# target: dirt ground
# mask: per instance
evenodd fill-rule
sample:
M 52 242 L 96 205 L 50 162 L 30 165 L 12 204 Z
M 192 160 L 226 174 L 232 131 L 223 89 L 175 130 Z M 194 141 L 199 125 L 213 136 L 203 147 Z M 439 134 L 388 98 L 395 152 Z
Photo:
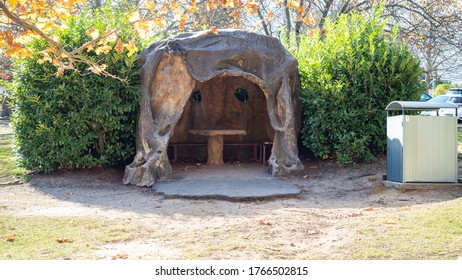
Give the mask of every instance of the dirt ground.
M 299 176 L 285 178 L 303 190 L 300 196 L 294 198 L 248 201 L 227 201 L 216 199 L 166 199 L 147 188 L 121 185 L 124 170 L 98 168 L 84 171 L 60 172 L 50 175 L 33 175 L 28 183 L 24 184 L 0 186 L 0 211 L 5 214 L 25 216 L 34 215 L 77 217 L 82 216 L 101 217 L 119 223 L 137 221 L 154 230 L 156 238 L 143 238 L 124 243 L 108 244 L 89 257 L 96 259 L 109 259 L 117 253 L 127 254 L 130 259 L 302 259 L 326 256 L 334 257 L 340 247 L 354 238 L 355 233 L 353 220 L 365 215 L 395 215 L 405 207 L 412 209 L 426 209 L 436 207 L 462 196 L 461 188 L 433 191 L 402 191 L 382 186 L 382 176 L 386 171 L 384 158 L 373 163 L 341 168 L 335 162 L 304 161 L 305 169 Z M 185 166 L 178 164 L 172 167 L 177 171 Z

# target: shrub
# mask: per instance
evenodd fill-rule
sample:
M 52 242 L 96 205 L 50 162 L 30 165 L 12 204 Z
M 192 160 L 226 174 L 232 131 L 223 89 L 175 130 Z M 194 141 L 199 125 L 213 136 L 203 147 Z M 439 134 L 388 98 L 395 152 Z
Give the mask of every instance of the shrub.
M 91 59 L 107 66 L 110 71 L 120 77 L 126 77 L 125 82 L 110 78 L 88 73 L 88 65 L 78 64 L 81 74 L 67 69 L 60 77 L 56 75 L 57 68 L 48 61 L 40 61 L 40 52 L 49 46 L 42 40 L 36 40 L 33 44 L 35 54 L 33 58 L 24 59 L 16 62 L 15 90 L 12 97 L 15 110 L 13 120 L 19 164 L 29 170 L 49 172 L 59 169 L 84 168 L 107 164 L 111 165 L 126 161 L 134 154 L 135 112 L 140 93 L 139 68 L 136 61 L 137 55 L 128 55 L 126 50 L 122 53 L 112 50 L 98 55 L 93 51 L 84 50 L 80 53 Z M 84 31 L 95 27 L 102 34 L 108 28 L 114 28 L 127 22 L 120 12 L 107 6 L 101 10 L 83 12 L 67 21 L 69 28 L 56 34 L 62 43 L 70 49 L 74 49 L 82 45 L 88 38 Z M 125 42 L 134 37 L 134 29 L 127 26 L 119 37 Z M 138 50 L 142 46 L 138 40 Z
M 454 87 L 456 87 L 451 84 L 443 83 L 445 84 L 438 84 L 435 89 L 433 93 L 433 96 L 437 96 L 439 95 L 446 94 L 446 93 L 450 88 Z
M 302 85 L 302 102 L 303 116 L 302 143 L 313 151 L 314 155 L 321 158 L 336 157 L 340 164 L 354 163 L 372 159 L 374 155 L 384 151 L 386 147 L 386 115 L 385 108 L 392 100 L 417 100 L 422 89 L 419 80 L 421 73 L 418 60 L 413 57 L 403 44 L 398 43 L 396 33 L 388 34 L 384 32 L 386 21 L 379 19 L 379 12 L 369 18 L 355 13 L 340 16 L 336 22 L 327 22 L 324 34 L 316 32 L 311 36 L 302 36 L 300 46 L 295 55 L 298 59 Z

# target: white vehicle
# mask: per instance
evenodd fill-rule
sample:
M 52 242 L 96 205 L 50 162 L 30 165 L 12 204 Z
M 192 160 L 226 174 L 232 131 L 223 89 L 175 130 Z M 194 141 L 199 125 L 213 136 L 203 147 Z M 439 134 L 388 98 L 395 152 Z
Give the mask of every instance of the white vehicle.
M 427 101 L 427 102 L 438 103 L 451 103 L 455 104 L 459 107 L 457 111 L 458 122 L 462 122 L 462 94 L 447 94 L 443 95 L 437 96 Z M 425 111 L 421 112 L 421 115 L 436 116 L 436 115 L 443 116 L 445 115 L 450 116 L 454 116 L 456 110 L 448 108 L 442 108 L 436 111 Z

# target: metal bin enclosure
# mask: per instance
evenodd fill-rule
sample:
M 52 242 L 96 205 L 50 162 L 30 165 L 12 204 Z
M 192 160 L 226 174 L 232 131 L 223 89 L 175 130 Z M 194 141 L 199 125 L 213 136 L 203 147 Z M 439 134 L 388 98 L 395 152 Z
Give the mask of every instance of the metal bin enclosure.
M 387 180 L 402 183 L 457 183 L 458 179 L 457 144 L 457 105 L 450 103 L 417 102 L 401 101 L 393 101 L 386 107 L 387 113 Z M 450 108 L 454 109 L 454 115 L 439 115 L 438 112 L 443 108 Z M 433 112 L 431 115 L 420 114 L 405 114 L 410 111 Z M 394 114 L 390 111 L 401 111 Z

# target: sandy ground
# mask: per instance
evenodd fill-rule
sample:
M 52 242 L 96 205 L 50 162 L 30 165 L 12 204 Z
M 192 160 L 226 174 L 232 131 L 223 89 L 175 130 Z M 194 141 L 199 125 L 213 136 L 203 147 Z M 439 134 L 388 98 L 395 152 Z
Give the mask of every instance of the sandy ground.
M 120 224 L 135 221 L 150 229 L 156 237 L 149 236 L 128 242 L 106 244 L 88 259 L 108 259 L 117 254 L 125 254 L 130 259 L 274 259 L 349 258 L 338 249 L 355 238 L 355 220 L 361 217 L 395 216 L 404 209 L 413 210 L 436 208 L 462 196 L 462 187 L 445 190 L 405 191 L 384 187 L 382 177 L 386 172 L 385 159 L 380 159 L 372 163 L 340 168 L 335 162 L 310 160 L 304 161 L 305 169 L 300 175 L 284 179 L 300 188 L 301 194 L 296 197 L 261 200 L 231 201 L 216 199 L 167 199 L 148 188 L 122 185 L 123 169 L 98 168 L 71 172 L 63 171 L 48 175 L 31 175 L 30 182 L 23 184 L 0 184 L 0 213 L 8 215 L 31 216 L 99 217 Z M 216 178 L 200 165 L 172 164 L 176 176 L 183 176 Z M 229 165 L 223 168 L 235 170 L 237 174 L 250 174 L 249 169 L 261 174 L 265 167 L 255 163 L 241 163 Z M 6 121 L 0 119 L 0 134 L 11 133 Z
M 50 175 L 32 175 L 29 183 L 16 185 L 0 185 L 0 212 L 10 215 L 77 216 L 101 217 L 116 222 L 137 221 L 153 229 L 157 238 L 143 238 L 124 243 L 107 244 L 89 258 L 108 259 L 119 253 L 127 254 L 130 259 L 306 259 L 335 251 L 341 246 L 354 238 L 353 220 L 365 215 L 396 215 L 402 208 L 417 209 L 436 207 L 462 196 L 461 188 L 433 191 L 402 191 L 382 186 L 382 176 L 385 172 L 385 160 L 381 159 L 373 163 L 341 168 L 333 162 L 306 161 L 304 171 L 298 176 L 284 179 L 301 188 L 301 195 L 295 198 L 280 198 L 268 200 L 242 201 L 227 201 L 216 199 L 167 199 L 148 188 L 121 185 L 123 170 L 98 168 L 84 171 L 60 172 Z M 241 164 L 238 168 L 254 168 L 260 170 L 265 167 L 254 164 Z M 173 166 L 175 173 L 188 168 L 184 165 L 177 164 Z M 201 166 L 187 166 L 190 170 Z M 237 168 L 231 165 L 224 168 Z

